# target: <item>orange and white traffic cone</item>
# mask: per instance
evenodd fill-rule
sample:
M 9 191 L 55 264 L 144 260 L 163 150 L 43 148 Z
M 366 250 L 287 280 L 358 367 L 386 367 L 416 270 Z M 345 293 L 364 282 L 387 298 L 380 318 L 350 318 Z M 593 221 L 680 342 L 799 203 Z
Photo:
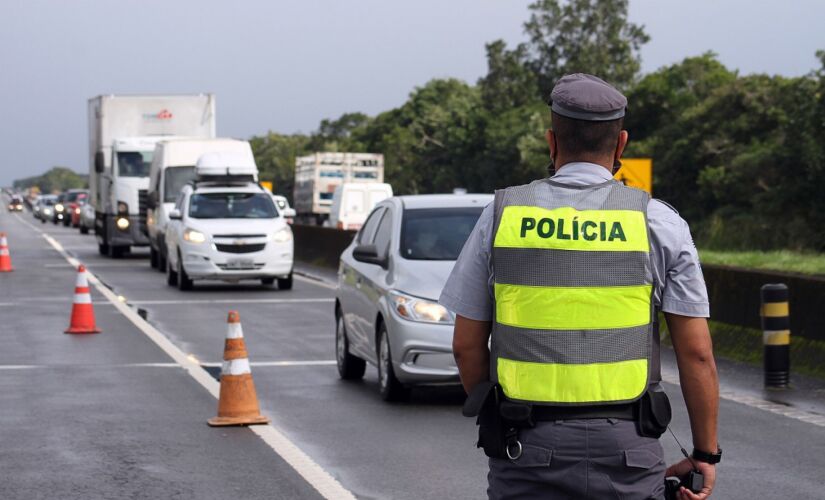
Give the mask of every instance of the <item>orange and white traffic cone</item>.
M 0 233 L 0 272 L 9 272 L 13 271 L 10 255 L 7 242 L 6 233 Z
M 223 363 L 220 380 L 220 392 L 218 406 L 218 416 L 207 421 L 210 426 L 229 426 L 263 424 L 269 423 L 269 419 L 261 414 L 252 377 L 238 312 L 230 310 L 228 318 L 228 328 L 225 343 Z
M 81 264 L 78 269 L 70 326 L 65 332 L 74 334 L 87 333 L 100 333 L 100 330 L 96 327 L 92 302 L 89 287 L 86 276 L 86 268 Z

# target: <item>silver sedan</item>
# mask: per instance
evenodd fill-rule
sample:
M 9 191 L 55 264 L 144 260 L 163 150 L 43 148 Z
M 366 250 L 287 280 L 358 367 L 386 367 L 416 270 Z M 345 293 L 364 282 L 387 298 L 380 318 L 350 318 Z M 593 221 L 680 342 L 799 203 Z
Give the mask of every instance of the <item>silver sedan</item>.
M 401 400 L 407 397 L 411 385 L 458 383 L 458 375 L 451 349 L 454 315 L 436 302 L 462 248 L 485 206 L 493 200 L 492 195 L 420 195 L 389 198 L 377 205 L 351 244 L 341 255 L 336 298 L 336 356 L 339 373 L 342 379 L 361 379 L 368 362 L 378 367 L 380 395 L 386 400 Z

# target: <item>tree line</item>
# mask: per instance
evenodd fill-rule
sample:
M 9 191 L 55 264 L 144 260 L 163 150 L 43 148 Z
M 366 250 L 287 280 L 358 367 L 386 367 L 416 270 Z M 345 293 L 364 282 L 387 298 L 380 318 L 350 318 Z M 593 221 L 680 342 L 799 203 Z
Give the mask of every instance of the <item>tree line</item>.
M 618 87 L 628 96 L 629 106 L 625 126 L 631 137 L 626 156 L 654 158 L 654 195 L 676 206 L 691 225 L 699 245 L 719 249 L 760 249 L 783 248 L 825 251 L 825 113 L 825 50 L 817 53 L 819 67 L 803 77 L 744 75 L 725 67 L 711 52 L 693 57 L 641 76 L 640 48 L 650 40 L 643 27 L 627 19 L 628 0 L 538 0 L 529 6 L 524 42 L 510 48 L 502 39 L 486 44 L 488 72 L 473 85 L 457 79 L 435 79 L 413 90 L 403 105 L 371 117 L 357 112 L 322 121 L 312 134 L 280 134 L 272 132 L 251 139 L 262 179 L 273 181 L 276 191 L 291 196 L 295 157 L 315 151 L 377 152 L 385 155 L 385 177 L 397 194 L 449 192 L 460 186 L 471 192 L 489 192 L 509 185 L 522 184 L 545 176 L 549 158 L 543 132 L 551 126 L 546 99 L 555 81 L 564 74 L 581 71 L 596 74 Z

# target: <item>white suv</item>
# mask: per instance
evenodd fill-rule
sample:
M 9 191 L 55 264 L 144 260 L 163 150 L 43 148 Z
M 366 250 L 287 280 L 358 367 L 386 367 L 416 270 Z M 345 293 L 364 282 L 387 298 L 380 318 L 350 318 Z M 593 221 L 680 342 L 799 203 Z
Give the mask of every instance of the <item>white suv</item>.
M 293 238 L 291 229 L 277 209 L 269 193 L 255 182 L 197 181 L 185 186 L 180 193 L 166 229 L 165 241 L 167 250 L 167 283 L 182 290 L 191 289 L 193 280 L 209 279 L 236 282 L 240 280 L 259 279 L 265 285 L 272 285 L 277 278 L 279 289 L 292 289 L 293 249 Z

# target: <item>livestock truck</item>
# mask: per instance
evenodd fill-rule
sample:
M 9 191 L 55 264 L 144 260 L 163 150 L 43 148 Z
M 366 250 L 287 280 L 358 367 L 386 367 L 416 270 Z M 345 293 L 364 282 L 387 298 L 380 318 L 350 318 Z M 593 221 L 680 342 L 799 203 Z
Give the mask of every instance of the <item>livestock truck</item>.
M 331 153 L 317 152 L 311 155 L 296 158 L 294 186 L 294 207 L 297 221 L 322 225 L 329 217 L 335 190 L 340 185 L 351 182 L 366 183 L 383 183 L 384 175 L 384 158 L 382 154 L 364 153 Z
M 172 136 L 211 138 L 216 135 L 215 112 L 215 100 L 212 94 L 188 95 L 101 95 L 88 100 L 89 152 L 90 164 L 89 171 L 90 199 L 95 211 L 94 229 L 100 254 L 115 257 L 121 256 L 133 246 L 145 246 L 149 244 L 146 225 L 148 203 L 149 171 L 156 142 Z

